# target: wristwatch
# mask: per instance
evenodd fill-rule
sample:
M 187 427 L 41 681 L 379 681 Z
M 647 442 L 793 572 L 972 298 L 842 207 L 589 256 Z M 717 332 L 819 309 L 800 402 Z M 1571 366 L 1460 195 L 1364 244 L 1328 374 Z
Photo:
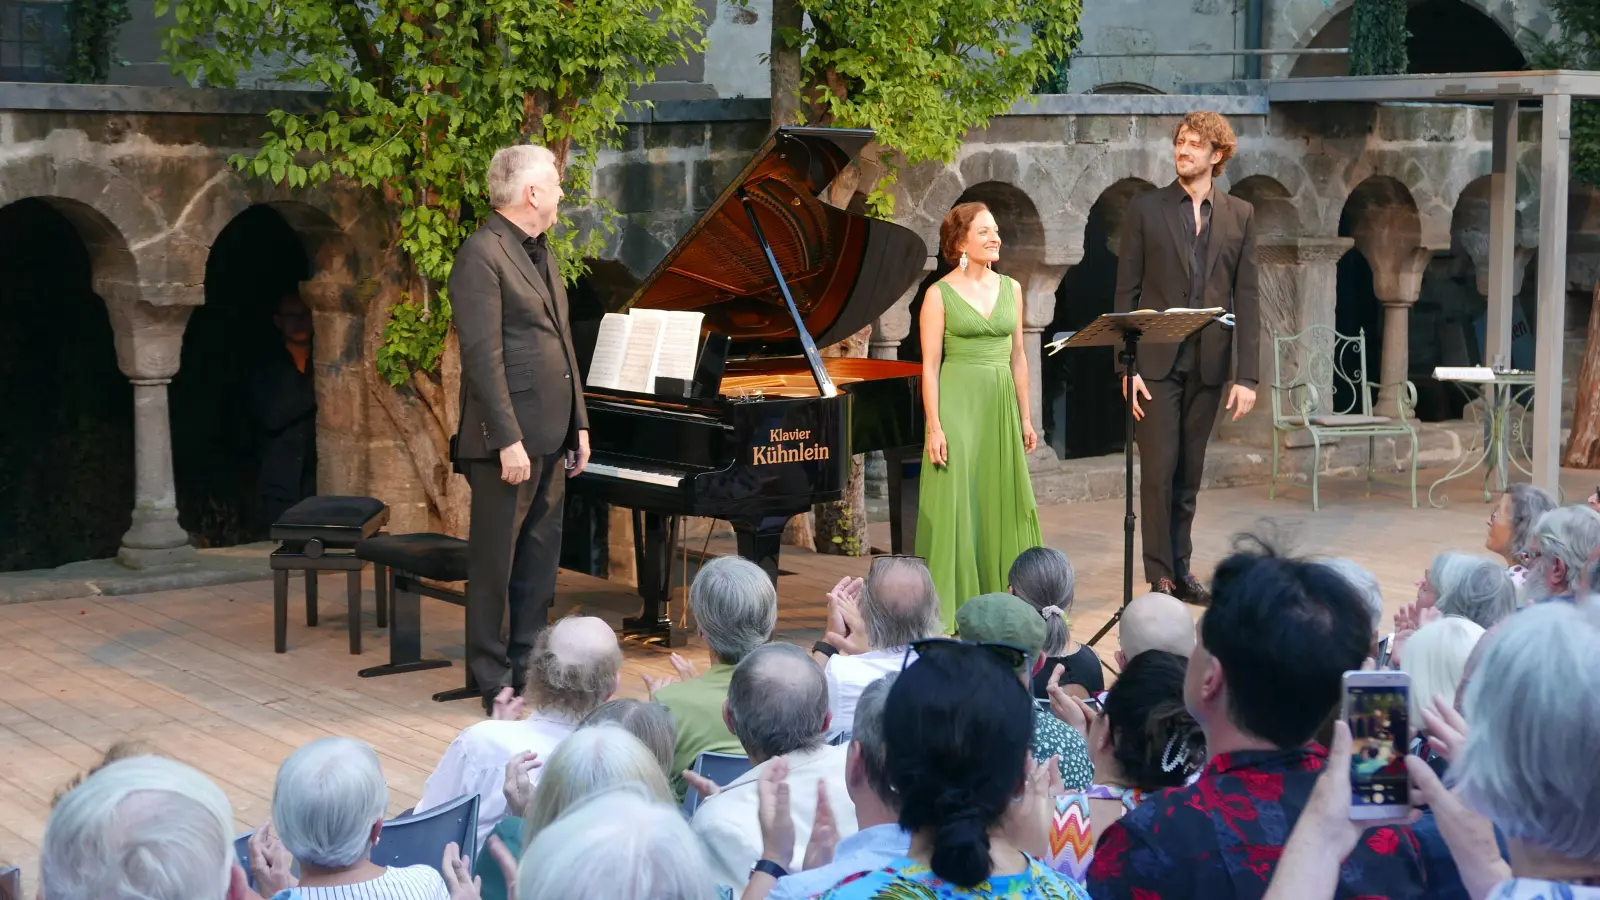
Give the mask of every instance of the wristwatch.
M 767 859 L 759 859 L 752 868 L 751 874 L 764 873 L 769 875 L 776 879 L 781 879 L 788 876 L 788 874 L 785 868 L 777 863 Z
M 839 649 L 830 643 L 819 640 L 813 644 L 813 652 L 821 653 L 827 658 L 839 653 Z

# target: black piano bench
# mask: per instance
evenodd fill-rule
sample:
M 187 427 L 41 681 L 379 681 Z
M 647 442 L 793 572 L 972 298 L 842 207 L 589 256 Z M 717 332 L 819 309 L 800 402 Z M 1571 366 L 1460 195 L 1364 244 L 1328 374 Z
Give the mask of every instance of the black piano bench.
M 424 596 L 465 607 L 464 587 L 460 591 L 425 583 L 423 579 L 438 582 L 466 582 L 468 574 L 467 541 L 432 532 L 399 535 L 380 535 L 363 540 L 354 550 L 359 558 L 373 562 L 376 573 L 388 582 L 392 608 L 389 664 L 359 670 L 360 677 L 375 677 L 449 667 L 451 662 L 444 659 L 423 659 L 420 597 Z M 479 696 L 469 669 L 466 688 L 433 694 L 433 700 L 441 702 Z
M 274 581 L 274 648 L 277 653 L 287 652 L 288 582 L 290 571 L 304 571 L 305 578 L 306 614 L 308 628 L 318 625 L 318 573 L 326 569 L 347 572 L 347 596 L 351 654 L 361 654 L 361 573 L 365 563 L 353 552 L 359 542 L 377 533 L 388 521 L 389 511 L 383 502 L 369 497 L 317 496 L 304 499 L 285 512 L 270 528 L 269 537 L 281 544 L 268 558 Z M 376 625 L 387 628 L 387 604 L 383 577 L 375 577 Z

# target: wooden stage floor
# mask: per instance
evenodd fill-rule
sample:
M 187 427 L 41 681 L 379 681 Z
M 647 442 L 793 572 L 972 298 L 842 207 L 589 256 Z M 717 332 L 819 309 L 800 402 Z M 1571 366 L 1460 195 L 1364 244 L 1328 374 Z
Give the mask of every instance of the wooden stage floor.
M 474 703 L 433 704 L 430 694 L 462 684 L 460 609 L 425 599 L 425 652 L 455 660 L 452 668 L 365 680 L 356 671 L 387 659 L 387 639 L 374 625 L 369 584 L 363 656 L 348 654 L 341 572 L 323 582 L 320 627 L 306 628 L 298 578 L 292 588 L 288 654 L 272 653 L 270 581 L 130 596 L 0 606 L 0 863 L 23 866 L 29 897 L 36 887 L 38 849 L 54 792 L 117 741 L 132 740 L 201 768 L 227 790 L 242 831 L 267 819 L 276 767 L 293 748 L 321 736 L 346 735 L 370 741 L 384 762 L 394 813 L 414 804 L 432 767 L 459 730 L 481 718 Z M 1305 490 L 1269 501 L 1265 486 L 1209 491 L 1201 495 L 1195 534 L 1197 568 L 1205 572 L 1226 554 L 1233 533 L 1269 524 L 1300 554 L 1352 556 L 1379 576 L 1390 612 L 1415 595 L 1413 586 L 1436 552 L 1447 549 L 1480 551 L 1489 507 L 1467 487 L 1456 491 L 1447 509 L 1410 509 L 1396 487 L 1365 498 L 1359 482 L 1324 482 L 1324 509 L 1313 514 Z M 1104 501 L 1041 508 L 1046 543 L 1068 552 L 1079 576 L 1072 631 L 1084 639 L 1109 618 L 1120 595 L 1122 502 Z M 785 547 L 780 584 L 780 638 L 807 645 L 821 635 L 827 590 L 843 575 L 864 573 L 867 559 L 821 556 Z M 558 611 L 584 610 L 616 622 L 637 608 L 631 587 L 563 572 Z M 622 694 L 644 697 L 641 673 L 672 673 L 664 650 L 628 644 Z M 1582 500 L 1594 473 L 1574 472 L 1563 478 L 1569 499 Z M 731 541 L 711 541 L 711 553 L 732 552 Z M 686 653 L 703 667 L 704 651 L 696 642 Z M 1116 647 L 1114 631 L 1100 646 L 1106 657 Z M 879 523 L 875 544 L 888 544 Z

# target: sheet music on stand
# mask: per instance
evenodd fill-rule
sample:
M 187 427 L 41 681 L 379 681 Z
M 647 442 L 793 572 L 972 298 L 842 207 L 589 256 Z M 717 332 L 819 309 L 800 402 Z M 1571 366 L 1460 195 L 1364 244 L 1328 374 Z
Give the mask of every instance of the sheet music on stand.
M 1046 345 L 1051 355 L 1067 347 L 1108 346 L 1121 346 L 1124 332 L 1131 330 L 1140 332 L 1140 342 L 1163 343 L 1180 342 L 1199 329 L 1222 318 L 1225 311 L 1221 307 L 1211 309 L 1167 312 L 1145 311 L 1102 314 L 1082 329 Z

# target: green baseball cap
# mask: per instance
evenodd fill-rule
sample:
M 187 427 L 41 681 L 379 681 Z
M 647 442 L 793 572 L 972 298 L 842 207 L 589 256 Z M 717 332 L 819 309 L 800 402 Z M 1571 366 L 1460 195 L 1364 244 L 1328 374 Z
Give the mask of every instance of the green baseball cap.
M 957 632 L 961 640 L 974 643 L 1000 643 L 1013 645 L 1027 651 L 1031 660 L 1036 660 L 1044 648 L 1046 629 L 1043 618 L 1028 602 L 1008 593 L 989 593 L 970 599 L 958 609 L 956 616 Z

